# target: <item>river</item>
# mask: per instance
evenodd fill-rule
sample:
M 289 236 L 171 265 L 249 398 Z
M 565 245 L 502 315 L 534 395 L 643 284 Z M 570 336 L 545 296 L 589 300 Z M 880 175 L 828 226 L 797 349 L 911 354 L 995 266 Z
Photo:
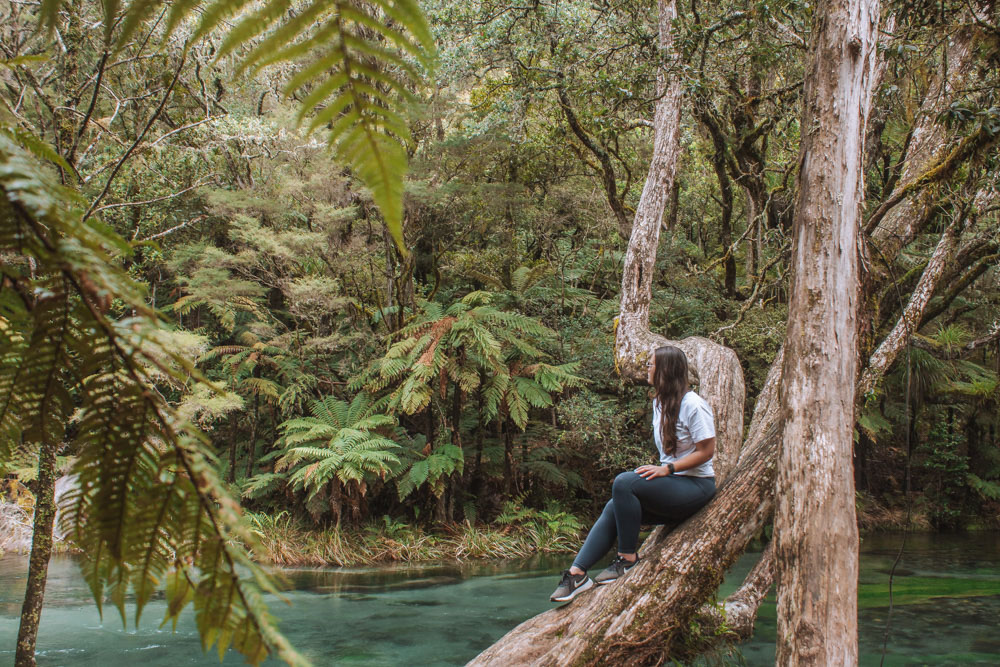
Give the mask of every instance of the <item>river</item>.
M 529 561 L 346 569 L 285 570 L 288 605 L 272 600 L 271 609 L 281 620 L 281 628 L 296 647 L 318 665 L 461 665 L 521 621 L 552 606 L 547 599 L 565 562 L 565 558 L 536 558 Z M 1000 665 L 1000 533 L 909 535 L 894 583 L 894 605 L 885 665 Z M 133 610 L 126 630 L 114 608 L 107 609 L 102 623 L 74 559 L 60 555 L 52 560 L 38 645 L 40 666 L 130 666 L 219 665 L 217 653 L 202 654 L 192 614 L 186 613 L 175 632 L 159 626 L 166 605 L 159 599 L 149 603 L 136 630 Z M 888 609 L 888 573 L 900 545 L 901 535 L 876 535 L 863 538 L 859 598 L 860 653 L 862 665 L 879 665 Z M 0 560 L 0 664 L 12 664 L 27 558 L 9 555 Z M 773 592 L 761 610 L 755 638 L 739 647 L 739 655 L 724 658 L 723 664 L 774 665 L 775 614 Z M 746 554 L 730 572 L 719 595 L 733 591 L 754 562 L 755 554 Z M 223 664 L 242 664 L 240 657 L 229 652 Z

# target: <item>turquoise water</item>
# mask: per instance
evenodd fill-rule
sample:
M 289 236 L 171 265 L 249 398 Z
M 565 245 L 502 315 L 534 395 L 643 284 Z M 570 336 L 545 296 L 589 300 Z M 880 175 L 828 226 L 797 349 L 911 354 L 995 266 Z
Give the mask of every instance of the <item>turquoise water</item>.
M 1000 533 L 972 534 L 919 534 L 907 536 L 903 557 L 897 567 L 893 582 L 893 607 L 883 665 L 895 667 L 926 665 L 1000 665 Z M 889 573 L 900 547 L 902 535 L 878 535 L 862 538 L 859 590 L 859 661 L 861 665 L 880 665 L 889 607 Z M 746 665 L 774 665 L 776 618 L 773 590 L 760 610 L 753 639 L 738 648 Z M 730 575 L 722 592 L 734 589 L 740 582 Z M 740 563 L 749 566 L 746 559 Z
M 521 621 L 552 606 L 547 599 L 565 559 L 538 558 L 525 562 L 332 570 L 286 570 L 289 606 L 273 600 L 271 607 L 292 643 L 318 665 L 461 665 Z M 896 600 L 885 665 L 1000 665 L 1000 533 L 965 535 L 911 535 L 894 584 Z M 101 621 L 73 558 L 53 558 L 38 645 L 38 665 L 162 666 L 219 664 L 217 654 L 203 655 L 191 614 L 182 619 L 176 632 L 158 626 L 164 611 L 163 601 L 155 600 L 146 608 L 137 629 L 131 617 L 126 631 L 114 609 Z M 902 537 L 876 535 L 863 540 L 859 620 L 862 664 L 878 665 L 888 606 L 888 573 Z M 25 557 L 0 558 L 0 664 L 11 664 L 27 564 Z M 738 656 L 717 657 L 727 664 L 774 665 L 775 616 L 772 596 L 762 609 L 754 639 L 740 647 Z M 721 593 L 735 589 L 756 558 L 749 553 L 734 567 Z M 240 656 L 229 654 L 223 664 L 241 664 Z

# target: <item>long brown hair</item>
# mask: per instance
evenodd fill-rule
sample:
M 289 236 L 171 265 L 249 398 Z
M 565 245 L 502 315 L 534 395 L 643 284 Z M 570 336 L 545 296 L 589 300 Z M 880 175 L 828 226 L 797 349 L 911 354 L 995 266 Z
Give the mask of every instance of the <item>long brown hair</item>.
M 654 352 L 655 367 L 653 379 L 653 395 L 659 403 L 661 414 L 659 429 L 664 453 L 673 456 L 676 452 L 677 445 L 676 426 L 682 399 L 688 390 L 688 362 L 682 350 L 674 346 L 667 345 L 657 348 Z

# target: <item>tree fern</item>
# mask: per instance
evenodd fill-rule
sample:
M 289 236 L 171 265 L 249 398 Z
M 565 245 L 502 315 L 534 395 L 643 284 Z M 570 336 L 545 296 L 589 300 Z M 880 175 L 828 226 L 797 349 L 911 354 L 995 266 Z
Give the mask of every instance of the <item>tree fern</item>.
M 395 418 L 375 412 L 380 406 L 373 403 L 367 394 L 359 393 L 349 404 L 334 397 L 328 397 L 310 404 L 313 416 L 288 420 L 282 424 L 284 449 L 276 466 L 276 472 L 286 472 L 288 482 L 296 489 L 305 490 L 310 497 L 315 495 L 331 482 L 346 484 L 353 483 L 358 489 L 365 483 L 394 474 L 402 462 L 397 454 L 401 445 L 381 432 L 394 430 Z
M 232 538 L 253 544 L 253 537 L 241 526 L 237 504 L 226 495 L 206 457 L 207 448 L 202 436 L 174 412 L 151 387 L 150 368 L 183 382 L 188 375 L 203 382 L 192 363 L 169 347 L 160 346 L 162 325 L 140 289 L 111 258 L 129 250 L 127 243 L 94 220 L 83 222 L 79 195 L 53 182 L 32 155 L 0 132 L 0 254 L 25 260 L 0 263 L 5 285 L 0 331 L 12 347 L 4 349 L 0 368 L 0 465 L 17 450 L 34 443 L 67 444 L 76 457 L 77 489 L 68 495 L 65 527 L 84 554 L 83 571 L 98 604 L 107 596 L 124 617 L 126 593 L 133 589 L 138 615 L 155 590 L 166 584 L 167 619 L 173 619 L 192 602 L 204 644 L 224 651 L 231 645 L 256 664 L 272 653 L 290 663 L 303 662 L 275 628 L 257 593 L 275 588 Z M 106 315 L 113 297 L 134 315 L 117 323 Z M 68 428 L 75 397 L 78 403 L 72 428 Z M 240 579 L 241 571 L 250 573 L 250 581 Z
M 503 414 L 509 415 L 520 429 L 526 428 L 530 408 L 548 407 L 552 403 L 551 394 L 582 383 L 583 379 L 574 375 L 576 364 L 550 365 L 540 361 L 548 356 L 540 347 L 541 342 L 552 339 L 554 333 L 537 320 L 522 314 L 500 310 L 489 304 L 489 293 L 478 291 L 469 294 L 445 308 L 435 302 L 424 302 L 414 320 L 395 334 L 402 339 L 392 345 L 383 358 L 376 361 L 349 385 L 353 388 L 365 387 L 375 393 L 393 385 L 389 405 L 407 414 L 415 414 L 427 408 L 436 390 L 453 382 L 461 391 L 470 392 L 479 387 L 481 373 L 485 378 L 483 392 L 485 420 L 489 422 Z
M 983 479 L 975 474 L 969 473 L 966 478 L 968 485 L 978 494 L 983 498 L 989 500 L 1000 501 L 1000 482 L 996 481 L 988 480 Z
M 440 496 L 444 489 L 444 481 L 455 472 L 461 473 L 464 468 L 464 453 L 462 449 L 449 443 L 444 443 L 432 449 L 426 455 L 418 454 L 419 458 L 412 463 L 407 471 L 397 479 L 397 489 L 400 500 L 404 500 L 413 491 L 427 484 L 435 495 Z

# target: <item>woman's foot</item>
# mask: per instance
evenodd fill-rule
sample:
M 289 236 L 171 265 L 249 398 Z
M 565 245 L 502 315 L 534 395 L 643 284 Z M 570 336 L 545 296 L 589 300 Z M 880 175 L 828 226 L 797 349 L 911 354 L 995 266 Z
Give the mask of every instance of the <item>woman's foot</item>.
M 611 563 L 608 567 L 595 577 L 596 584 L 608 584 L 618 579 L 639 562 L 637 555 L 634 560 L 629 560 L 619 554 Z
M 550 601 L 561 602 L 566 602 L 573 599 L 576 595 L 592 588 L 594 583 L 585 573 L 579 574 L 574 574 L 569 570 L 563 570 L 560 583 L 550 597 Z

